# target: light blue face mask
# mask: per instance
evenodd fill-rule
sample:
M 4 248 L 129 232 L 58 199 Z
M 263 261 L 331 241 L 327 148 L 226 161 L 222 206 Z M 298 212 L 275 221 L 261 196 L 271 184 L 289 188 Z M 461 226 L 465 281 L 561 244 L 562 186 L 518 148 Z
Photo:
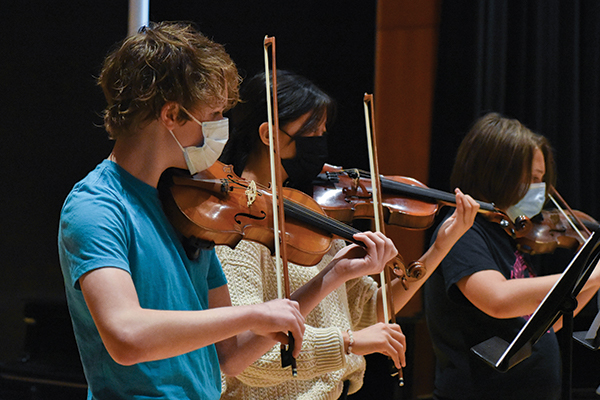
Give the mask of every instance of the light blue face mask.
M 174 134 L 172 130 L 169 131 L 183 152 L 184 157 L 189 170 L 192 175 L 207 169 L 215 163 L 221 154 L 228 139 L 229 133 L 228 126 L 228 118 L 222 118 L 222 120 L 201 122 L 182 106 L 179 106 L 186 112 L 190 118 L 202 127 L 202 132 L 204 140 L 202 146 L 196 146 L 182 147 L 179 141 Z
M 507 214 L 514 222 L 519 215 L 531 218 L 540 213 L 545 203 L 546 199 L 545 195 L 546 191 L 546 186 L 545 181 L 541 183 L 533 183 L 531 184 L 527 193 L 517 204 L 510 206 L 507 210 Z

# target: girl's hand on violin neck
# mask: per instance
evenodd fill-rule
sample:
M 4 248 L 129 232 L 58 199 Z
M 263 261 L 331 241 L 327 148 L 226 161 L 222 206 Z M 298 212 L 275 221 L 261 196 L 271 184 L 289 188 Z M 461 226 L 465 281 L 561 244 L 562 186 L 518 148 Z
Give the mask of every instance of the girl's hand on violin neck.
M 365 244 L 365 248 L 355 244 L 350 245 L 339 251 L 333 259 L 331 264 L 342 277 L 344 281 L 367 275 L 377 274 L 381 272 L 385 266 L 387 262 L 394 258 L 398 252 L 393 242 L 387 237 L 379 232 L 362 232 L 354 235 L 354 239 Z
M 359 331 L 354 332 L 354 343 L 352 347 L 352 353 L 359 355 L 365 355 L 375 353 L 380 353 L 388 356 L 393 360 L 395 365 L 398 369 L 406 366 L 405 352 L 406 346 L 406 339 L 399 325 L 380 322 Z
M 448 251 L 458 240 L 472 225 L 479 209 L 479 205 L 471 196 L 464 194 L 458 188 L 455 189 L 456 199 L 456 208 L 453 214 L 443 223 L 438 232 L 438 235 L 435 244 L 443 250 Z
M 291 332 L 295 340 L 293 356 L 298 357 L 302 344 L 302 340 L 305 329 L 305 319 L 301 313 L 298 302 L 287 299 L 276 299 L 264 303 L 245 306 L 253 308 L 253 321 L 251 331 L 260 336 L 268 337 L 280 343 L 288 344 L 288 338 L 287 333 Z

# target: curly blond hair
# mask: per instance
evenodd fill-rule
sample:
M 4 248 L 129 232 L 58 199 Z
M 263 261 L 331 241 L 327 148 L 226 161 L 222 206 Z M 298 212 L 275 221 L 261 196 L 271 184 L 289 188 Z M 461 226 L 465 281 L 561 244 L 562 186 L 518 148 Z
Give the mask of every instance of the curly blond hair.
M 141 28 L 139 32 L 125 39 L 105 58 L 102 70 L 98 80 L 107 101 L 107 106 L 103 114 L 105 127 L 111 139 L 115 139 L 133 132 L 145 123 L 159 117 L 161 109 L 166 102 L 176 102 L 189 109 L 202 105 L 226 104 L 226 110 L 232 108 L 239 100 L 239 86 L 241 79 L 234 63 L 223 47 L 209 39 L 190 25 L 178 22 L 162 22 Z M 188 116 L 182 110 L 177 118 L 188 121 Z

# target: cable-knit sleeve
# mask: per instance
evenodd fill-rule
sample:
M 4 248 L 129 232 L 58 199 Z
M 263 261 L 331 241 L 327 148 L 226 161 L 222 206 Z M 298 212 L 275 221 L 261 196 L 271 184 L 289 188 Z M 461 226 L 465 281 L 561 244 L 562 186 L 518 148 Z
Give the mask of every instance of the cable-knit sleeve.
M 345 282 L 351 321 L 353 330 L 360 330 L 377 323 L 377 300 L 378 284 L 369 276 L 365 276 Z
M 268 249 L 263 245 L 243 240 L 237 246 L 235 250 L 218 245 L 216 250 L 227 278 L 232 304 L 237 305 L 255 304 L 277 298 L 275 265 Z M 347 321 L 344 325 L 331 323 L 332 314 L 337 316 L 341 321 L 348 320 L 347 310 L 345 305 L 338 310 L 330 308 L 324 311 L 319 309 L 314 310 L 309 315 L 303 340 L 302 351 L 297 359 L 299 380 L 307 380 L 345 367 L 349 357 L 345 354 L 342 331 L 351 327 Z M 280 346 L 276 345 L 235 378 L 249 386 L 271 386 L 292 379 L 290 368 L 281 368 Z M 317 274 L 323 266 L 328 264 L 343 244 L 335 243 L 316 267 L 303 267 L 289 263 L 290 289 L 294 291 Z M 345 299 L 345 287 L 341 286 L 323 301 L 343 304 Z
M 249 386 L 273 386 L 292 379 L 309 380 L 329 372 L 341 369 L 345 366 L 345 354 L 343 350 L 343 341 L 340 328 L 317 328 L 306 326 L 302 349 L 297 361 L 298 378 L 293 378 L 289 368 L 283 369 L 281 365 L 280 350 L 279 344 L 275 346 L 244 370 L 240 375 L 236 376 L 238 380 Z

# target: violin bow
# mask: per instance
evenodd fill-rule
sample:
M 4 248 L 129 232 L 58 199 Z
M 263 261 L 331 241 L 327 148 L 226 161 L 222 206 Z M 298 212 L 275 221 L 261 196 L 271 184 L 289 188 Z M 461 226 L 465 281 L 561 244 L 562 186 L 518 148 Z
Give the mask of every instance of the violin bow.
M 554 196 L 555 196 L 563 203 L 565 207 L 573 218 L 582 228 L 586 233 L 589 239 L 591 235 L 590 231 L 574 212 L 568 204 L 562 197 L 558 192 L 555 187 L 551 185 L 549 188 L 549 192 L 548 196 L 557 208 L 563 215 L 571 226 L 578 234 L 585 243 L 587 240 L 578 228 L 566 214 L 562 207 L 558 203 Z
M 287 251 L 285 239 L 285 224 L 282 185 L 281 164 L 279 138 L 279 126 L 277 96 L 277 79 L 275 41 L 274 37 L 265 36 L 263 44 L 265 68 L 266 96 L 269 132 L 269 138 L 272 198 L 273 212 L 274 238 L 277 279 L 278 297 L 290 299 L 290 294 Z M 291 366 L 293 376 L 297 377 L 297 364 L 292 354 L 294 347 L 294 339 L 290 331 L 288 334 L 289 345 L 281 344 L 281 351 L 282 369 Z M 271 51 L 273 92 L 271 97 L 271 89 L 269 67 L 269 47 Z M 282 291 L 282 279 L 285 285 Z
M 363 100 L 369 156 L 370 171 L 372 183 L 372 199 L 374 210 L 374 220 L 375 230 L 385 234 L 381 191 L 381 183 L 378 165 L 377 149 L 375 145 L 376 141 L 376 133 L 374 121 L 374 103 L 372 94 L 365 94 Z M 385 267 L 380 273 L 380 278 L 382 291 L 384 320 L 389 323 L 392 317 L 395 316 L 392 288 L 391 274 L 389 268 Z M 401 369 L 391 375 L 398 374 L 399 382 L 400 387 L 404 385 L 402 370 Z

